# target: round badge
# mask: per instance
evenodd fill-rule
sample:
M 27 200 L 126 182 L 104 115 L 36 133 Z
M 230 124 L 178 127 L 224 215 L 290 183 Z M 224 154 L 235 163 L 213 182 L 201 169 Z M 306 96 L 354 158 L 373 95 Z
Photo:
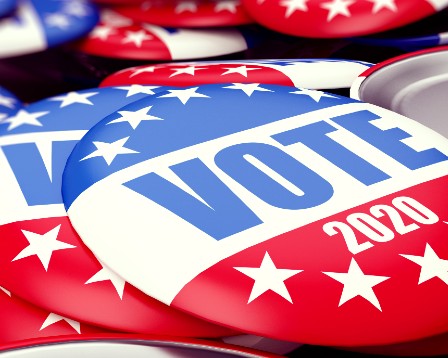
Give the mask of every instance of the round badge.
M 84 245 L 72 227 L 62 204 L 61 187 L 62 173 L 67 159 L 73 147 L 96 122 L 117 110 L 116 117 L 117 122 L 126 121 L 132 126 L 138 126 L 141 122 L 159 120 L 149 108 L 137 114 L 118 110 L 123 106 L 137 100 L 154 95 L 159 88 L 155 86 L 131 85 L 73 92 L 43 100 L 24 108 L 0 122 L 0 175 L 3 179 L 0 189 L 1 202 L 0 207 L 0 236 L 4 238 L 0 243 L 0 284 L 15 294 L 40 307 L 90 323 L 116 330 L 145 333 L 185 336 L 219 336 L 233 334 L 230 330 L 213 325 L 179 312 L 147 296 L 129 284 L 102 262 L 98 261 Z
M 79 43 L 78 49 L 88 54 L 106 57 L 142 60 L 178 60 L 220 56 L 247 50 L 250 38 L 237 29 L 195 29 L 165 28 L 146 23 L 129 22 L 131 19 L 114 14 L 112 17 L 110 10 L 106 18 L 102 14 L 102 20 L 89 35 L 88 37 Z M 113 21 L 107 20 L 113 17 Z
M 6 18 L 0 21 L 0 58 L 21 55 L 45 50 L 46 49 L 78 38 L 85 35 L 94 27 L 98 20 L 98 14 L 96 8 L 84 1 L 80 0 L 69 1 L 61 0 L 25 0 L 20 2 L 15 16 L 10 18 Z
M 238 357 L 255 358 L 280 358 L 280 356 L 268 353 L 213 341 L 185 339 L 177 337 L 170 339 L 165 337 L 107 333 L 98 333 L 83 336 L 51 337 L 31 340 L 0 346 L 0 354 L 5 358 L 33 358 L 44 357 L 49 358 L 72 357 L 102 357 L 119 358 L 123 357 L 142 358 L 152 357 L 157 358 L 195 358 L 199 357 L 216 358 L 234 358 Z
M 247 11 L 258 23 L 274 30 L 284 33 L 298 36 L 324 38 L 330 38 L 365 35 L 395 28 L 411 23 L 428 16 L 442 9 L 448 5 L 448 0 L 417 0 L 413 1 L 403 0 L 286 0 L 279 1 L 274 0 L 241 0 Z
M 1 1 L 0 2 L 0 17 L 8 15 L 15 9 L 17 5 L 16 0 L 3 0 Z
M 448 26 L 446 20 L 448 13 L 448 9 L 446 9 L 415 23 L 393 30 L 382 33 L 364 37 L 357 37 L 349 39 L 354 42 L 372 46 L 385 46 L 398 48 L 404 51 L 414 51 L 425 48 L 446 44 L 448 44 Z
M 145 84 L 179 86 L 190 86 L 203 84 L 224 83 L 233 82 L 274 84 L 319 89 L 349 88 L 358 76 L 373 65 L 366 62 L 346 60 L 318 59 L 283 59 L 281 60 L 261 60 L 219 61 L 176 63 L 169 63 L 135 67 L 120 71 L 111 75 L 104 79 L 100 86 L 110 86 L 136 83 Z
M 445 198 L 448 178 L 448 140 L 423 125 L 382 108 L 325 92 L 283 86 L 234 83 L 175 89 L 129 105 L 125 110 L 136 113 L 151 105 L 151 114 L 162 120 L 141 122 L 138 126 L 116 121 L 116 115 L 111 115 L 93 127 L 75 147 L 64 170 L 62 187 L 63 197 L 71 222 L 86 244 L 100 259 L 142 291 L 167 304 L 245 332 L 282 340 L 325 345 L 377 345 L 415 339 L 439 333 L 446 328 L 439 323 L 448 315 L 445 299 L 448 295 L 446 276 L 448 252 L 446 242 L 448 211 Z M 411 314 L 414 324 L 407 323 Z
M 448 80 L 447 76 L 448 46 L 441 46 L 396 57 L 378 64 L 361 74 L 351 87 L 351 97 L 387 108 L 416 120 L 448 137 L 448 126 L 446 122 L 445 114 L 448 108 L 446 103 L 445 94 L 448 89 Z
M 170 27 L 207 27 L 230 26 L 245 25 L 253 22 L 241 4 L 240 0 L 202 0 L 198 1 L 184 0 L 179 0 L 168 2 L 164 0 L 150 0 L 137 5 L 116 7 L 116 11 L 136 21 L 143 22 L 147 22 L 156 25 Z
M 103 331 L 99 328 L 93 327 L 67 317 L 62 316 L 55 313 L 43 310 L 24 301 L 7 290 L 0 286 L 0 308 L 2 313 L 2 317 L 0 321 L 0 352 L 3 345 L 12 344 L 20 341 L 42 337 L 48 337 L 72 335 L 82 335 L 90 333 L 98 333 Z

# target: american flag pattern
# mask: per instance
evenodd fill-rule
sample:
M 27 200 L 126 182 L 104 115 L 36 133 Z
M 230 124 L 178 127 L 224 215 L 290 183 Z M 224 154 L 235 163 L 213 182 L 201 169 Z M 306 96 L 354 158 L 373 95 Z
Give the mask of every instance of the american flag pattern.
M 448 295 L 448 248 L 446 241 L 448 211 L 445 200 L 448 177 L 448 142 L 444 137 L 416 122 L 378 107 L 320 91 L 271 85 L 231 83 L 175 89 L 129 105 L 126 110 L 134 112 L 150 109 L 151 114 L 162 119 L 137 124 L 117 123 L 115 115 L 106 118 L 93 128 L 74 149 L 64 171 L 62 188 L 64 201 L 71 221 L 87 246 L 105 263 L 141 290 L 167 304 L 251 333 L 283 340 L 330 345 L 375 345 L 415 339 L 442 332 L 445 328 L 438 323 L 448 315 L 445 299 Z
M 249 45 L 250 36 L 235 28 L 217 29 L 195 29 L 165 28 L 147 23 L 138 23 L 111 11 L 112 10 L 102 11 L 100 23 L 93 30 L 88 37 L 80 42 L 79 49 L 85 53 L 108 57 L 144 60 L 178 60 L 220 56 L 246 50 Z
M 150 97 L 163 87 L 132 85 L 72 92 L 53 97 L 22 108 L 0 121 L 0 174 L 2 178 L 0 212 L 1 221 L 0 232 L 0 285 L 14 294 L 46 310 L 78 320 L 113 329 L 133 332 L 187 336 L 219 336 L 232 333 L 232 331 L 206 323 L 182 313 L 148 297 L 127 283 L 118 275 L 97 259 L 83 244 L 71 226 L 62 203 L 61 188 L 62 171 L 73 147 L 94 124 L 111 113 L 115 112 L 117 121 L 128 120 L 132 123 L 157 118 L 143 113 L 136 117 L 130 113 L 119 111 L 120 107 L 140 99 Z
M 138 5 L 124 6 L 117 7 L 116 11 L 137 21 L 146 22 L 160 26 L 175 27 L 208 27 L 244 25 L 253 22 L 247 13 L 239 0 L 177 0 L 168 2 L 163 0 L 147 0 Z
M 4 16 L 9 14 L 10 13 L 15 9 L 16 5 L 16 0 L 0 0 L 0 16 Z
M 12 113 L 13 113 L 23 106 L 22 102 L 13 94 L 9 91 L 6 89 L 2 87 L 0 87 L 0 121 Z
M 273 84 L 318 89 L 349 88 L 357 76 L 372 66 L 370 63 L 359 61 L 320 59 L 285 59 L 281 60 L 254 60 L 232 61 L 213 61 L 153 64 L 125 69 L 106 77 L 99 86 L 110 86 L 136 83 L 141 84 L 180 86 L 190 86 L 206 84 L 235 82 Z
M 46 49 L 78 38 L 86 34 L 94 27 L 98 20 L 98 13 L 95 7 L 88 3 L 82 0 L 22 0 L 19 5 L 14 16 L 0 19 L 0 58 L 21 55 L 41 51 Z
M 242 0 L 243 4 L 248 12 L 257 22 L 277 31 L 297 36 L 314 37 L 340 37 L 366 35 L 395 28 L 411 23 L 428 16 L 448 6 L 448 0 L 417 0 L 413 1 L 403 0 L 278 0 Z

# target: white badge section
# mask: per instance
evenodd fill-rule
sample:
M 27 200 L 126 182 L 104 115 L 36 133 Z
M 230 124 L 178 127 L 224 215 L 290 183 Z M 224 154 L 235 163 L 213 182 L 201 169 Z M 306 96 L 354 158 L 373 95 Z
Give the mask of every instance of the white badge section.
M 289 118 L 172 152 L 140 163 L 115 173 L 91 186 L 76 199 L 68 211 L 70 220 L 82 239 L 100 260 L 104 262 L 127 281 L 153 297 L 169 305 L 180 290 L 196 276 L 219 261 L 254 245 L 318 220 L 395 192 L 448 174 L 448 165 L 446 161 L 412 171 L 400 163 L 331 120 L 332 117 L 365 110 L 373 112 L 382 118 L 374 120 L 374 125 L 384 130 L 398 127 L 413 136 L 402 141 L 417 151 L 435 148 L 448 156 L 448 141 L 444 137 L 416 122 L 379 107 L 363 103 L 351 103 L 320 110 Z M 209 167 L 261 220 L 261 224 L 218 241 L 154 202 L 127 188 L 121 184 L 151 172 L 155 172 L 192 195 L 198 196 L 167 167 L 197 157 Z M 265 143 L 278 147 L 320 175 L 333 186 L 334 194 L 328 201 L 318 206 L 304 210 L 288 210 L 270 206 L 239 184 L 218 168 L 213 157 L 221 150 L 230 146 L 249 142 Z M 299 143 L 285 147 L 272 139 L 271 135 L 323 120 L 338 128 L 330 137 L 392 177 L 367 187 L 313 151 Z
M 302 87 L 310 89 L 324 89 L 349 88 L 357 77 L 366 70 L 370 68 L 370 66 L 355 62 L 341 61 L 323 61 L 317 62 L 300 62 L 299 63 L 286 66 L 280 66 L 265 64 L 262 66 L 272 68 L 282 72 L 289 77 L 296 87 Z
M 38 16 L 29 1 L 22 1 L 19 6 L 17 12 L 17 16 L 20 20 L 18 21 L 13 18 L 6 18 L 0 21 L 0 58 L 19 55 L 45 50 L 47 47 L 44 29 Z
M 161 27 L 147 24 L 141 25 L 148 31 L 153 33 L 160 38 L 163 43 L 167 46 L 173 60 L 180 60 L 207 57 L 212 57 L 239 52 L 247 49 L 247 44 L 245 39 L 238 30 L 230 29 L 215 29 L 199 30 L 177 29 L 177 32 L 171 33 Z
M 36 144 L 40 155 L 46 166 L 48 176 L 51 178 L 52 174 L 52 143 L 59 141 L 75 140 L 79 141 L 87 131 L 83 130 L 76 130 L 74 131 L 46 132 L 11 135 L 0 136 L 0 199 L 0 225 L 4 225 L 9 223 L 27 220 L 66 216 L 67 214 L 62 203 L 62 194 L 61 197 L 61 204 L 43 205 L 36 205 L 32 206 L 28 205 L 14 173 L 4 153 L 3 148 L 10 146 L 21 144 L 30 143 Z

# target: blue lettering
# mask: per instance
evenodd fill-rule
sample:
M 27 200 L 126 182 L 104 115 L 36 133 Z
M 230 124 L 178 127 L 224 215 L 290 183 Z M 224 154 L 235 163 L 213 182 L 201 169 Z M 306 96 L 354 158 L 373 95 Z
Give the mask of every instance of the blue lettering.
M 171 170 L 208 204 L 207 205 L 157 174 L 151 173 L 132 180 L 124 184 L 128 188 L 148 198 L 192 224 L 217 240 L 222 239 L 262 223 L 260 219 L 223 183 L 219 179 L 203 162 L 196 158 L 170 167 Z
M 333 118 L 332 120 L 361 138 L 393 158 L 408 168 L 413 170 L 447 160 L 448 157 L 434 148 L 418 152 L 400 141 L 411 136 L 410 134 L 398 128 L 394 128 L 386 130 L 382 130 L 369 122 L 380 118 L 374 113 L 367 111 L 355 112 L 357 113 L 348 114 Z
M 368 162 L 327 136 L 327 134 L 335 131 L 338 129 L 325 122 L 321 121 L 297 128 L 278 134 L 271 136 L 278 142 L 286 146 L 300 142 L 320 155 L 359 181 L 366 185 L 370 185 L 391 178 L 389 176 Z
M 330 199 L 333 194 L 333 188 L 328 182 L 313 171 L 283 151 L 274 146 L 260 143 L 246 143 L 229 147 L 224 149 L 215 156 L 215 163 L 225 172 L 243 186 L 268 204 L 281 208 L 294 210 L 314 207 L 323 203 Z M 301 191 L 301 195 L 293 192 L 283 185 L 287 182 Z M 272 171 L 286 181 L 282 184 L 273 178 Z
M 32 206 L 37 205 L 62 204 L 61 188 L 62 174 L 67 159 L 74 147 L 77 141 L 52 142 L 52 156 L 51 160 L 52 174 L 52 178 L 49 176 L 43 160 L 35 143 L 16 144 L 2 147 L 4 153 L 12 169 L 23 194 L 28 205 Z

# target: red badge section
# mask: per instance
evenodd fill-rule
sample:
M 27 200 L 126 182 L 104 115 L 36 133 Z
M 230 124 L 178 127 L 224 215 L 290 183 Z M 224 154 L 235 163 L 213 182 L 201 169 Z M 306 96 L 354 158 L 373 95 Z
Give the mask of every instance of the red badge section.
M 171 308 L 147 296 L 126 282 L 114 272 L 101 264 L 82 242 L 72 228 L 67 217 L 61 217 L 18 222 L 0 226 L 0 236 L 9 239 L 0 241 L 1 262 L 0 281 L 5 287 L 12 287 L 14 293 L 45 309 L 72 316 L 84 321 L 114 329 L 132 332 L 184 336 L 217 337 L 234 333 L 228 329 L 213 325 Z M 17 284 L 24 281 L 27 284 Z
M 448 234 L 448 225 L 444 221 L 448 216 L 445 200 L 441 200 L 448 184 L 447 176 L 396 193 L 313 223 L 245 250 L 224 260 L 201 274 L 184 287 L 172 304 L 183 308 L 187 302 L 190 309 L 199 311 L 206 317 L 214 317 L 224 323 L 238 321 L 239 313 L 244 311 L 244 322 L 237 322 L 249 330 L 270 336 L 279 333 L 270 328 L 282 326 L 282 339 L 293 340 L 299 335 L 305 341 L 331 345 L 368 343 L 374 337 L 382 345 L 392 341 L 428 335 L 429 331 L 420 324 L 432 320 L 433 333 L 445 330 L 444 316 L 447 310 L 442 294 L 448 294 L 448 249 L 445 238 Z M 218 280 L 222 284 L 204 294 L 204 286 Z M 355 316 L 363 321 L 362 330 Z
M 100 329 L 57 314 L 52 312 L 46 311 L 29 304 L 2 287 L 0 287 L 0 307 L 1 311 L 0 330 L 0 343 L 1 345 L 34 338 L 67 335 L 82 335 L 92 333 L 99 333 L 104 331 Z
M 146 22 L 160 26 L 175 27 L 207 27 L 243 25 L 253 22 L 241 4 L 239 0 L 201 0 L 197 1 L 185 0 L 170 1 L 162 0 L 150 0 L 138 5 L 117 7 L 116 11 L 137 21 Z
M 403 0 L 283 0 L 243 0 L 244 5 L 251 16 L 262 25 L 277 31 L 298 36 L 327 38 L 366 35 L 391 29 L 411 23 L 432 14 L 448 5 L 448 0 L 417 0 L 413 1 Z

